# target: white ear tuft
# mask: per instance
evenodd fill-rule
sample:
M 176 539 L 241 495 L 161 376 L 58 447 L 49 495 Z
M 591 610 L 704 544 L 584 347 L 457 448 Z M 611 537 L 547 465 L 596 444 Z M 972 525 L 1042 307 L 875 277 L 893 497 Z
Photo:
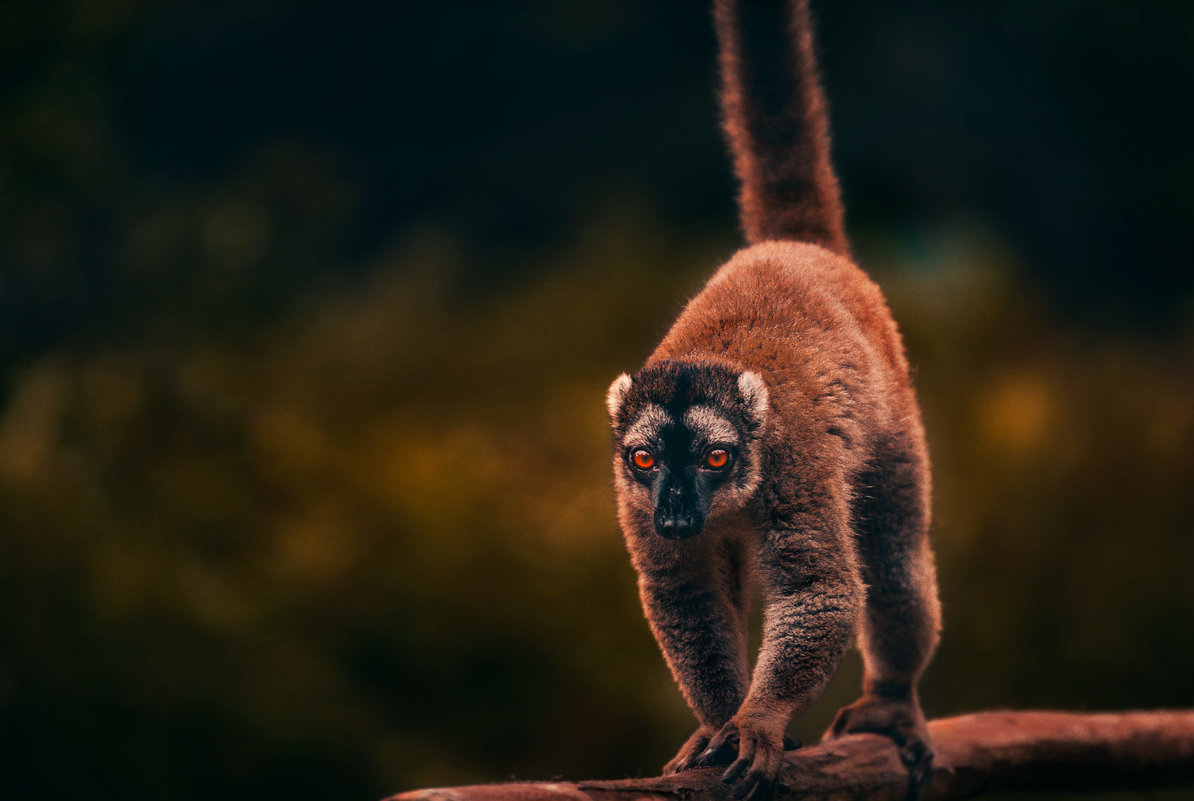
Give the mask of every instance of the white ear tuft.
M 738 377 L 738 387 L 748 408 L 752 413 L 755 420 L 760 424 L 765 421 L 769 402 L 768 390 L 762 378 L 756 373 L 749 371 L 745 371 Z
M 612 421 L 616 422 L 618 413 L 622 405 L 625 394 L 631 386 L 633 380 L 626 373 L 622 373 L 614 381 L 607 392 L 606 401 L 607 408 Z

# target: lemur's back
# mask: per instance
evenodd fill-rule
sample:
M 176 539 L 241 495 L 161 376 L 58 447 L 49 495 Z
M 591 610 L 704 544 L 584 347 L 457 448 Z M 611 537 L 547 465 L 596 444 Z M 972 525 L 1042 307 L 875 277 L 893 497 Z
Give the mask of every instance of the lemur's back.
M 854 401 L 886 419 L 869 421 L 876 428 L 891 420 L 919 414 L 908 388 L 908 368 L 898 331 L 880 289 L 853 262 L 820 246 L 801 242 L 773 241 L 746 247 L 720 268 L 701 293 L 692 299 L 648 361 L 718 357 L 734 360 L 761 373 L 771 381 L 797 382 L 814 397 L 826 397 L 825 384 L 849 383 Z

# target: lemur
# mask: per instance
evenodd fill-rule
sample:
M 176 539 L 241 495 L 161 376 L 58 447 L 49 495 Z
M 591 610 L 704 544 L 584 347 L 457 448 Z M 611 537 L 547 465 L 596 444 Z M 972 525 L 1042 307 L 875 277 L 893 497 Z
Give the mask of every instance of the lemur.
M 739 212 L 749 245 L 731 258 L 690 302 L 639 372 L 617 377 L 608 392 L 618 513 L 649 625 L 699 725 L 664 769 L 668 775 L 699 766 L 728 765 L 722 777 L 738 799 L 770 797 L 783 764 L 785 727 L 819 696 L 845 650 L 856 640 L 865 664 L 862 697 L 839 712 L 825 737 L 873 731 L 894 740 L 916 794 L 931 767 L 932 747 L 918 699 L 917 683 L 937 644 L 940 619 L 934 559 L 929 543 L 930 479 L 925 437 L 901 339 L 880 290 L 851 259 L 837 180 L 830 163 L 826 106 L 817 71 L 808 0 L 715 0 L 724 125 L 740 185 Z M 763 642 L 752 672 L 748 658 L 748 602 L 756 584 L 764 601 Z

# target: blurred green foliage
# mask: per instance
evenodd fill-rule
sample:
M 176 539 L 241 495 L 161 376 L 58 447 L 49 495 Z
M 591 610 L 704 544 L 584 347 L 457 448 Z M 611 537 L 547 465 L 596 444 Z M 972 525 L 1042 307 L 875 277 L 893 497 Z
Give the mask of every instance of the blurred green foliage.
M 0 789 L 6 797 L 368 798 L 424 784 L 654 773 L 692 725 L 643 621 L 613 513 L 603 392 L 612 376 L 639 363 L 701 281 L 736 247 L 730 178 L 716 137 L 707 18 L 688 4 L 472 4 L 465 15 L 440 9 L 253 2 L 233 5 L 94 1 L 4 5 L 0 13 L 0 259 Z M 1145 113 L 1119 125 L 1097 125 L 1192 84 L 1173 48 L 1194 36 L 1190 7 L 1174 4 L 963 4 L 845 2 L 824 10 L 822 37 L 851 221 L 862 262 L 887 290 L 915 364 L 935 462 L 936 524 L 947 632 L 923 691 L 932 716 L 992 707 L 1194 706 L 1194 596 L 1185 582 L 1194 559 L 1194 289 L 1182 229 L 1157 222 L 1190 220 L 1190 142 Z M 860 668 L 850 656 L 826 696 L 793 730 L 811 740 L 856 692 Z

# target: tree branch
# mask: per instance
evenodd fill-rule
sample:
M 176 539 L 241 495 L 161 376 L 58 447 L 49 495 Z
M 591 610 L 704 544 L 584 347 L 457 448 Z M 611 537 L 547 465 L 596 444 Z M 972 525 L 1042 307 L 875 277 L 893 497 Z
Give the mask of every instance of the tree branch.
M 985 712 L 930 722 L 936 749 L 931 778 L 921 798 L 925 801 L 965 798 L 992 791 L 1032 790 L 1036 791 L 1111 790 L 1194 784 L 1194 710 L 1089 714 L 1053 712 Z M 875 735 L 855 735 L 789 752 L 783 778 L 791 789 L 788 799 L 902 801 L 907 791 L 907 776 L 890 741 Z M 418 790 L 396 795 L 388 801 L 691 801 L 724 801 L 730 797 L 719 780 L 720 770 L 701 769 L 670 777 L 586 782 L 518 783 Z

